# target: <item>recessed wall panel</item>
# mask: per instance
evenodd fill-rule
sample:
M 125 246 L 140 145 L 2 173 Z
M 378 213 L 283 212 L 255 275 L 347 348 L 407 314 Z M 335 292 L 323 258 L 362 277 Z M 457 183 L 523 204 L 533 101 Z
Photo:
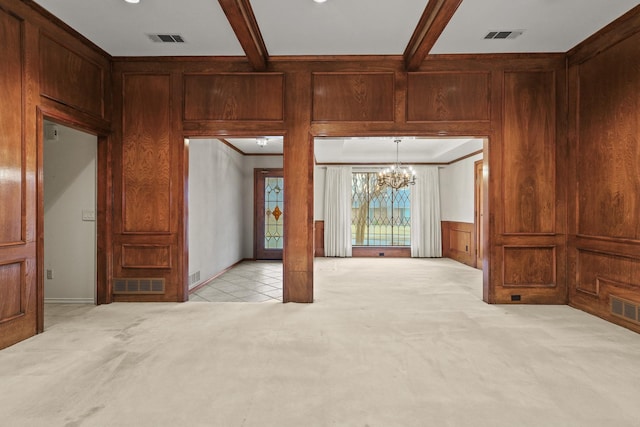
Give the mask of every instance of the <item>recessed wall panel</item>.
M 202 121 L 210 120 L 227 121 L 284 121 L 284 75 L 277 73 L 239 74 L 185 75 L 184 80 L 184 88 L 185 98 L 183 115 L 185 120 Z
M 640 89 L 640 34 L 636 34 L 601 53 L 585 63 L 579 66 L 578 127 L 576 182 L 578 211 L 578 234 L 594 236 L 640 240 L 640 133 L 639 97 Z
M 313 121 L 343 121 L 392 122 L 394 118 L 395 97 L 394 92 L 394 73 L 313 73 Z
M 171 269 L 171 249 L 169 245 L 130 245 L 126 244 L 122 246 L 122 268 L 144 268 L 155 269 L 159 268 L 166 269 Z
M 105 71 L 101 67 L 87 59 L 75 53 L 43 34 L 40 39 L 40 67 L 41 93 L 45 96 L 99 117 L 103 117 L 103 109 L 104 77 Z
M 24 85 L 22 59 L 23 40 L 22 33 L 22 22 L 0 9 L 0 48 L 1 54 L 0 65 L 0 140 L 0 245 L 16 243 L 23 240 L 24 219 L 24 191 L 25 185 L 23 172 L 25 167 L 23 147 L 24 141 L 22 128 L 23 118 L 23 89 Z
M 541 247 L 505 246 L 503 254 L 504 262 L 504 286 L 539 287 L 551 287 L 556 285 L 556 264 L 555 247 Z
M 555 210 L 556 201 L 555 124 L 555 82 L 554 72 L 540 71 L 542 72 L 505 72 L 504 80 L 503 143 L 502 147 L 503 165 L 502 191 L 504 204 L 504 232 L 535 234 L 554 232 L 556 219 Z
M 10 263 L 8 264 L 0 265 L 0 323 L 10 320 L 22 314 L 24 309 L 22 299 L 24 283 L 23 278 L 23 272 L 22 263 Z
M 171 172 L 170 75 L 125 75 L 123 84 L 124 88 L 122 159 L 123 199 L 123 232 L 128 233 L 170 233 L 171 197 Z
M 407 87 L 407 121 L 488 121 L 490 117 L 489 103 L 490 95 L 489 89 L 490 73 L 439 73 L 409 73 Z

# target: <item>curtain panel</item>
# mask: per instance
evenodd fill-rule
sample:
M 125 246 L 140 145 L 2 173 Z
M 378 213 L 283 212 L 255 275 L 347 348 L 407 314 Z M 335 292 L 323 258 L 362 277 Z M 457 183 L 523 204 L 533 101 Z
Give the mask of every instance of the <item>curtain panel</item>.
M 352 257 L 352 251 L 351 220 L 352 166 L 327 167 L 325 182 L 324 219 L 324 228 L 325 256 L 332 257 Z
M 441 227 L 440 200 L 439 181 L 439 172 L 437 166 L 415 166 L 416 174 L 416 182 L 411 191 L 411 257 L 442 257 Z

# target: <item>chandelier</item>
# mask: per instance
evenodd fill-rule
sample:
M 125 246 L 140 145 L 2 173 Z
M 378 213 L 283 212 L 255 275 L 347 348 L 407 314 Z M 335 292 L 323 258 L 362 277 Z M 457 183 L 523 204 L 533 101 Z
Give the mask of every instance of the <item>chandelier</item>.
M 396 163 L 390 167 L 380 172 L 377 176 L 377 180 L 376 185 L 378 189 L 388 186 L 397 190 L 406 186 L 415 184 L 415 171 L 411 166 L 407 167 L 402 166 L 399 161 L 399 144 L 402 140 L 398 138 L 393 141 L 396 143 Z

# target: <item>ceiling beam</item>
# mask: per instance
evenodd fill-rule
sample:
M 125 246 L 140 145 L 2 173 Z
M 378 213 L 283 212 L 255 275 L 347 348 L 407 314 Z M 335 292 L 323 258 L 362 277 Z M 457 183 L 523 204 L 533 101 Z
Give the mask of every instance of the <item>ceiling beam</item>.
M 438 39 L 444 29 L 447 25 L 462 1 L 463 0 L 429 0 L 425 9 L 403 55 L 406 69 L 410 71 L 414 71 L 418 69 Z
M 218 0 L 245 53 L 249 62 L 256 71 L 264 71 L 267 67 L 268 53 L 249 0 Z

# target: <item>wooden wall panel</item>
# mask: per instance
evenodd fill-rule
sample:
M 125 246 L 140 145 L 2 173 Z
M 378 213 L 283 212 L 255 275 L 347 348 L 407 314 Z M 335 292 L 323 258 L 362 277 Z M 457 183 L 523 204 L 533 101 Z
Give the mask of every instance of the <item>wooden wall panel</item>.
M 394 118 L 395 98 L 395 73 L 387 72 L 385 73 L 313 73 L 313 104 L 312 121 L 319 121 L 392 122 Z
M 104 116 L 103 99 L 105 76 L 108 71 L 84 57 L 72 51 L 43 34 L 40 38 L 40 82 L 42 95 L 85 112 L 102 118 Z
M 122 191 L 122 215 L 123 233 L 170 233 L 171 203 L 171 133 L 170 114 L 171 100 L 169 75 L 125 75 L 123 80 L 124 96 L 123 108 Z
M 22 21 L 0 10 L 0 47 L 2 58 L 0 62 L 0 133 L 0 188 L 0 245 L 11 244 L 23 241 L 24 237 L 25 182 L 23 173 L 25 160 L 23 148 L 25 141 L 22 128 L 24 111 L 22 107 L 24 86 L 22 58 L 23 42 Z
M 475 254 L 476 247 L 475 236 L 475 227 L 473 223 L 446 221 L 442 221 L 442 243 L 443 257 L 450 258 L 469 266 L 476 267 Z
M 569 207 L 569 248 L 568 255 L 569 277 L 569 304 L 580 309 L 639 332 L 640 326 L 611 313 L 610 295 L 640 304 L 640 173 L 640 123 L 638 95 L 640 91 L 640 7 L 621 20 L 619 25 L 611 25 L 573 50 L 569 56 L 569 117 L 570 129 L 569 148 L 570 152 Z
M 640 258 L 636 258 L 588 250 L 577 250 L 577 262 L 575 290 L 572 296 L 572 304 L 606 319 L 640 332 L 640 326 L 636 325 L 612 315 L 610 311 L 610 296 L 615 296 L 640 305 Z
M 506 72 L 504 76 L 503 145 L 502 155 L 503 161 L 503 175 L 502 182 L 504 201 L 504 233 L 551 233 L 555 232 L 556 178 L 555 104 L 556 100 L 554 71 L 520 72 Z
M 578 213 L 577 234 L 613 238 L 640 240 L 640 123 L 638 95 L 640 91 L 640 35 L 636 35 L 612 47 L 579 67 L 578 99 L 577 162 L 576 173 Z
M 0 294 L 3 298 L 0 298 L 0 324 L 14 319 L 18 316 L 23 315 L 25 307 L 24 304 L 25 283 L 24 279 L 23 262 L 12 262 L 4 265 L 0 264 Z
M 184 93 L 185 98 L 183 116 L 186 121 L 226 120 L 231 121 L 284 121 L 284 75 L 280 73 L 239 73 L 237 74 L 184 75 Z
M 503 249 L 504 253 L 503 257 L 504 275 L 503 282 L 505 286 L 532 287 L 551 287 L 556 286 L 556 254 L 555 247 L 536 247 L 514 246 L 505 246 Z
M 324 220 L 316 220 L 314 223 L 314 257 L 325 257 L 324 238 Z
M 431 72 L 429 73 L 409 73 L 407 85 L 407 121 L 411 122 L 430 121 L 488 121 L 490 117 L 490 72 Z
M 121 249 L 122 253 L 122 268 L 167 269 L 172 268 L 171 249 L 170 245 L 142 245 L 124 244 Z

